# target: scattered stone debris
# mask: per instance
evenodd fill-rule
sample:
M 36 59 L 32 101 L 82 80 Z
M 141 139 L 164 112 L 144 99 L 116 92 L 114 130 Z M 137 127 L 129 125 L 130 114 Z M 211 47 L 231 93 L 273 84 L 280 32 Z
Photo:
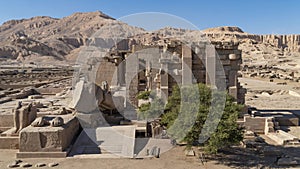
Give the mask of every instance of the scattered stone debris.
M 23 162 L 24 161 L 18 159 L 14 161 L 17 163 L 18 163 L 18 164 Z
M 51 126 L 54 127 L 58 127 L 64 125 L 64 119 L 61 117 L 55 117 L 50 123 Z
M 47 122 L 44 117 L 39 117 L 35 119 L 31 124 L 31 126 L 36 127 L 42 127 L 47 124 Z
M 58 163 L 50 163 L 49 162 L 48 167 L 55 167 L 59 165 Z
M 252 131 L 249 130 L 245 131 L 244 135 L 244 139 L 254 139 L 255 137 L 255 133 Z
M 17 164 L 10 164 L 6 167 L 11 168 L 16 168 L 20 166 Z
M 23 163 L 25 164 L 21 164 L 22 169 L 23 168 L 27 168 L 32 167 L 32 165 L 28 163 Z
M 185 155 L 188 156 L 195 156 L 195 151 L 191 149 L 189 150 L 185 150 Z
M 15 160 L 15 161 L 7 166 L 9 168 L 16 168 L 21 166 L 19 164 L 23 161 L 21 160 Z
M 44 163 L 37 163 L 35 166 L 35 167 L 40 168 L 41 167 L 45 167 L 47 165 Z

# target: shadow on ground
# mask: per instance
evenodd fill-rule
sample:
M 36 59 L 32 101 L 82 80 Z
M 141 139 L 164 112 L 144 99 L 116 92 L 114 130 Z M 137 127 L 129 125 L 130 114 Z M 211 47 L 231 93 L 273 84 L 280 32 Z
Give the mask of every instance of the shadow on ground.
M 220 164 L 228 166 L 234 168 L 240 168 L 244 169 L 253 168 L 281 168 L 296 167 L 300 167 L 300 165 L 282 166 L 277 165 L 278 160 L 281 158 L 288 158 L 292 159 L 300 164 L 300 147 L 290 147 L 276 146 L 270 145 L 266 143 L 258 143 L 257 146 L 253 146 L 252 148 L 234 147 L 221 150 L 220 149 L 219 153 L 216 155 L 205 156 L 207 160 L 212 160 L 216 161 L 216 164 Z

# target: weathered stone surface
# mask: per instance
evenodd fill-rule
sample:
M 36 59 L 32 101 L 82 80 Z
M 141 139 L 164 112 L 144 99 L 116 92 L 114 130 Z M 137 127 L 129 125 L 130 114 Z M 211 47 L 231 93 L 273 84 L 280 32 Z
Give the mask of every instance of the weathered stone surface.
M 35 119 L 31 124 L 31 126 L 36 127 L 42 127 L 50 123 L 43 117 L 39 117 Z
M 10 168 L 16 168 L 21 166 L 19 164 L 23 161 L 19 160 L 15 160 L 15 161 L 8 165 L 7 167 Z
M 4 98 L 0 98 L 0 104 L 5 103 L 13 100 L 12 99 L 11 97 L 2 97 Z
M 249 130 L 259 134 L 263 134 L 268 133 L 267 122 L 267 118 L 263 117 L 244 117 L 245 125 L 246 126 L 246 130 Z
M 85 83 L 84 81 L 80 81 L 76 84 L 75 88 L 72 101 L 70 107 L 75 109 L 79 112 L 88 113 L 93 111 L 97 109 L 98 108 L 97 103 L 97 99 L 95 95 L 96 92 L 95 85 L 94 85 L 90 83 Z
M 33 103 L 31 103 L 25 106 L 26 105 L 22 105 L 22 102 L 17 102 L 16 108 L 14 110 L 13 108 L 14 120 L 14 125 L 15 133 L 19 133 L 21 130 L 31 124 L 35 119 L 37 115 L 37 109 L 34 105 L 33 107 Z
M 19 140 L 18 136 L 3 136 L 1 137 L 0 138 L 0 149 L 18 149 L 19 147 Z
M 29 96 L 39 94 L 36 90 L 37 89 L 30 87 L 26 87 L 28 88 L 24 88 L 20 93 L 17 93 L 9 95 L 9 97 L 13 98 L 14 99 L 23 99 L 28 97 Z
M 17 168 L 21 165 L 15 164 L 10 164 L 6 167 L 11 168 Z
M 60 117 L 56 117 L 50 122 L 50 126 L 54 127 L 58 127 L 64 125 L 64 119 Z
M 49 162 L 48 167 L 55 167 L 59 165 L 59 163 L 50 163 Z
M 32 95 L 27 97 L 29 98 L 27 99 L 40 99 L 44 97 L 41 95 Z
M 108 91 L 103 90 L 101 87 L 94 83 L 85 82 L 82 80 L 76 84 L 73 96 L 73 99 L 70 105 L 70 107 L 75 109 L 79 112 L 86 113 L 88 113 L 99 110 L 112 110 L 117 109 L 121 113 L 124 109 L 124 98 L 122 97 L 115 97 Z
M 77 133 L 79 132 L 79 123 L 77 119 L 71 115 L 65 115 L 63 116 L 65 123 L 63 126 L 59 127 L 34 127 L 30 126 L 22 130 L 20 134 L 20 147 L 19 151 L 20 154 L 28 152 L 38 152 L 36 153 L 43 152 L 63 152 L 67 149 Z
M 32 165 L 28 163 L 25 163 L 21 164 L 21 167 L 24 168 L 28 168 L 32 167 Z
M 34 166 L 38 168 L 41 167 L 45 167 L 47 165 L 44 163 L 38 163 Z
M 185 153 L 186 156 L 195 156 L 195 151 L 191 150 L 186 150 Z
M 269 133 L 265 136 L 267 136 L 273 140 L 280 145 L 300 145 L 299 137 L 298 139 L 297 137 L 282 130 L 278 130 L 274 133 Z

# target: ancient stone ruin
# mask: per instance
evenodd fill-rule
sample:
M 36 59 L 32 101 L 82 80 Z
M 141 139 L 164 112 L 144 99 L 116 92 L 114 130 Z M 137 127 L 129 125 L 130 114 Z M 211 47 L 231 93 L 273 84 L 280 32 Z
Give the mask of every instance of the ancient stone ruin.
M 213 86 L 221 87 L 221 83 L 224 83 L 223 87 L 235 98 L 238 103 L 244 103 L 245 89 L 243 89 L 238 81 L 240 65 L 242 63 L 241 52 L 238 48 L 238 43 L 230 42 L 212 42 L 215 48 L 212 52 L 208 54 L 210 45 L 205 43 L 194 44 L 190 47 L 177 40 L 166 39 L 165 43 L 161 44 L 152 45 L 136 44 L 129 46 L 128 50 L 116 50 L 109 53 L 108 56 L 101 58 L 95 63 L 94 67 L 98 67 L 95 82 L 99 84 L 104 81 L 107 81 L 109 86 L 126 86 L 127 97 L 131 103 L 136 106 L 138 105 L 136 97 L 139 92 L 144 91 L 151 90 L 163 95 L 167 98 L 171 93 L 172 87 L 177 84 L 183 84 L 204 83 Z M 208 68 L 213 68 L 212 74 L 209 75 Z M 132 43 L 128 42 L 127 46 Z M 123 46 L 120 48 L 127 48 Z

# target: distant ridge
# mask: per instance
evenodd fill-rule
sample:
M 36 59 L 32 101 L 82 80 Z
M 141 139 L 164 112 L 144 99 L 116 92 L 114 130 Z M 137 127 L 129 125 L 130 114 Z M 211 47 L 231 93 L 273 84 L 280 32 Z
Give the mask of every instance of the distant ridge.
M 261 44 L 268 46 L 272 46 L 272 50 L 277 50 L 289 53 L 293 52 L 300 53 L 300 35 L 257 35 L 244 32 L 241 28 L 234 26 L 226 26 L 206 29 L 202 31 L 173 28 L 167 27 L 156 31 L 146 32 L 144 29 L 135 27 L 119 21 L 99 11 L 83 13 L 78 12 L 60 19 L 46 16 L 39 16 L 27 19 L 11 20 L 4 23 L 0 26 L 0 59 L 4 60 L 9 59 L 13 59 L 29 61 L 42 60 L 38 58 L 46 58 L 59 61 L 63 61 L 77 56 L 81 47 L 85 45 L 87 41 L 95 32 L 100 33 L 103 38 L 114 35 L 119 36 L 126 36 L 140 34 L 137 38 L 143 43 L 147 43 L 151 44 L 151 41 L 156 41 L 164 37 L 181 36 L 196 40 L 201 37 L 205 36 L 214 41 L 236 41 L 242 44 L 245 43 L 250 45 Z M 122 25 L 124 29 L 118 29 L 116 25 Z M 115 32 L 111 32 L 111 28 L 115 28 Z M 246 55 L 252 55 L 251 52 Z

